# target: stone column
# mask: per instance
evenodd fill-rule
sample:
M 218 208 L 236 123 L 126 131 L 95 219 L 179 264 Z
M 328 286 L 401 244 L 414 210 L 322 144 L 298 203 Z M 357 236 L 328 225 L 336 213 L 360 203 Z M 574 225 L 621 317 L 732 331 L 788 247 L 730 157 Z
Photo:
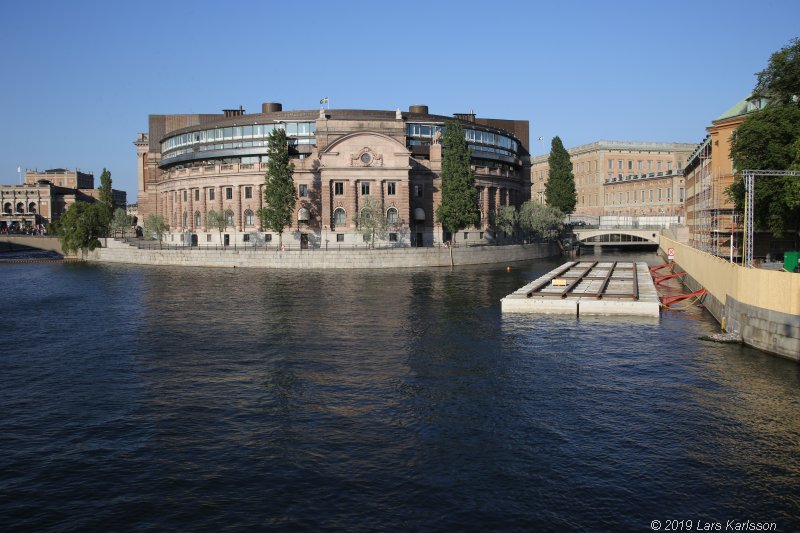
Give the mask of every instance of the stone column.
M 397 204 L 398 214 L 413 232 L 415 222 L 413 218 L 414 214 L 414 201 L 410 195 L 410 184 L 408 179 L 398 182 L 398 197 Z
M 332 202 L 330 180 L 320 178 L 320 220 L 324 231 L 324 226 L 330 227 L 332 220 L 332 211 L 331 206 Z
M 202 205 L 201 220 L 201 231 L 207 231 L 207 212 L 208 214 L 207 203 L 208 189 L 204 188 L 201 188 L 202 200 L 201 207 Z
M 358 211 L 358 194 L 359 180 L 355 179 L 352 183 L 352 194 L 350 198 L 348 198 L 348 210 L 346 220 L 346 224 L 351 228 L 355 228 L 355 224 L 353 221 L 357 215 Z
M 258 198 L 257 205 L 259 210 L 263 209 L 264 199 L 264 184 L 259 184 L 257 188 L 258 194 Z M 263 223 L 258 215 L 258 211 L 255 214 L 258 220 L 258 226 L 260 231 L 264 231 Z
M 236 185 L 234 188 L 234 218 L 236 230 L 237 232 L 241 232 L 243 227 L 242 198 L 241 197 L 242 193 L 242 189 L 241 185 Z
M 489 215 L 489 200 L 489 187 L 483 186 L 481 189 L 481 213 L 482 211 L 481 227 L 485 228 L 488 227 Z
M 188 205 L 189 228 L 193 231 L 197 230 L 195 227 L 194 212 L 194 189 L 190 188 L 189 187 L 188 194 L 189 207 Z

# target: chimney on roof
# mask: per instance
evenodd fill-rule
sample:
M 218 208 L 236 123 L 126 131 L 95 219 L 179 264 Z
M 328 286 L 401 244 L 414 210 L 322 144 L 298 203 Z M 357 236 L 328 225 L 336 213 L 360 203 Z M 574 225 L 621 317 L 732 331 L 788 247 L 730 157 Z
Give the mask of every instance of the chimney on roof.
M 474 112 L 470 112 L 472 113 L 456 113 L 455 112 L 454 117 L 460 120 L 461 120 L 474 123 L 476 122 L 476 116 Z
M 231 109 L 223 110 L 224 115 L 227 119 L 227 117 L 232 117 L 241 116 L 245 114 L 245 112 L 242 106 L 240 105 L 239 109 Z
M 262 113 L 267 113 L 282 112 L 282 104 L 273 102 L 266 102 L 262 104 Z

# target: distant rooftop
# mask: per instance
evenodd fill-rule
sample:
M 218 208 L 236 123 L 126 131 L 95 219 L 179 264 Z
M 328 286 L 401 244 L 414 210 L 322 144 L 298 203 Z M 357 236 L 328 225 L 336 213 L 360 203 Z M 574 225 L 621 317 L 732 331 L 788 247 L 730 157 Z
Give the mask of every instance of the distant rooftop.
M 751 113 L 754 111 L 764 108 L 767 104 L 767 100 L 763 98 L 755 97 L 752 93 L 735 104 L 721 115 L 712 121 L 712 123 Z

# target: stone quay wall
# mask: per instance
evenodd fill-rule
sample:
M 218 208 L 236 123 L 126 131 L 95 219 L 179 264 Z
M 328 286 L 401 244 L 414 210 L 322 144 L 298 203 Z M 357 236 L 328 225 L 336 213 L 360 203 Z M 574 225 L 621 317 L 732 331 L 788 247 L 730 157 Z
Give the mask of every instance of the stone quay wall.
M 384 268 L 450 267 L 450 249 L 444 247 L 423 248 L 318 250 L 290 250 L 281 252 L 276 250 L 216 249 L 193 248 L 164 250 L 152 249 L 140 249 L 122 242 L 109 239 L 106 247 L 81 254 L 84 260 L 94 262 L 232 268 L 339 269 Z M 560 252 L 557 245 L 552 243 L 536 243 L 521 245 L 461 247 L 452 248 L 454 265 L 473 265 L 511 262 L 558 256 Z
M 764 351 L 800 362 L 800 275 L 786 272 L 746 268 L 672 240 L 662 234 L 660 247 L 665 256 L 669 247 L 675 250 L 674 262 L 688 274 L 686 284 L 692 291 L 704 287 L 709 293 L 704 301 L 705 306 L 726 330 L 741 335 L 744 343 Z

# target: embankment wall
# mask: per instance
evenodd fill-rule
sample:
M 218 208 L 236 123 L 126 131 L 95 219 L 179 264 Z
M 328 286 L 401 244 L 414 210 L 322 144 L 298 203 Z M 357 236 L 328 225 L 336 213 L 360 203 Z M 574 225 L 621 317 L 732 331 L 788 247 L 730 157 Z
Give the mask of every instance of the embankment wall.
M 675 263 L 688 274 L 687 285 L 692 289 L 705 288 L 709 293 L 704 301 L 706 307 L 719 322 L 724 323 L 726 331 L 738 333 L 747 345 L 800 362 L 800 274 L 743 267 L 662 236 L 660 247 L 665 256 L 669 247 L 675 250 Z
M 84 253 L 82 257 L 87 261 L 155 265 L 193 266 L 231 268 L 340 269 L 381 268 L 445 267 L 450 265 L 450 248 L 407 248 L 370 250 L 366 249 L 328 250 L 292 250 L 286 251 L 239 249 L 201 249 L 195 248 L 162 250 L 138 249 L 127 244 L 109 239 L 107 247 Z M 466 247 L 452 249 L 454 265 L 464 265 L 501 263 L 557 256 L 561 253 L 556 245 L 548 242 L 522 245 Z

